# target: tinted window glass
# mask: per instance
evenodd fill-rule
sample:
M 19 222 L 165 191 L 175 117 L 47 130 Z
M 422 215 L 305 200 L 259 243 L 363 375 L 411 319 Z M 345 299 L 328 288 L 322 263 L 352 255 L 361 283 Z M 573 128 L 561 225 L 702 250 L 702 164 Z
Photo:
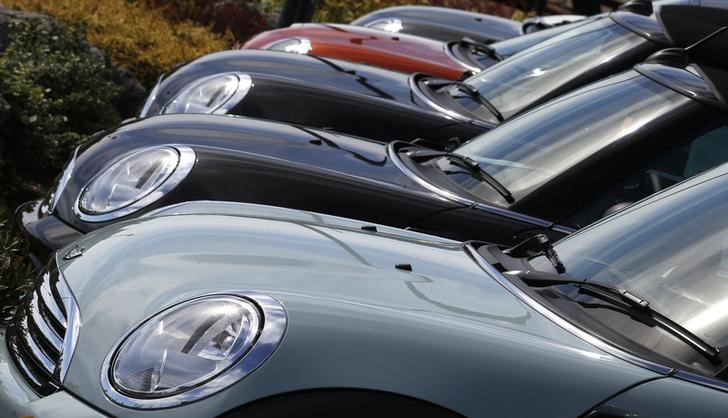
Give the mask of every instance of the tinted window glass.
M 607 17 L 587 24 L 547 40 L 512 57 L 468 79 L 467 83 L 472 85 L 499 110 L 503 117 L 509 118 L 574 79 L 601 65 L 617 59 L 619 55 L 649 41 L 617 24 Z
M 721 126 L 703 132 L 691 140 L 671 150 L 665 155 L 643 168 L 590 205 L 577 213 L 564 223 L 569 226 L 579 228 L 587 225 L 610 213 L 697 174 L 728 161 L 728 126 Z
M 669 119 L 695 105 L 690 99 L 632 71 L 622 74 L 592 85 L 562 98 L 548 103 L 492 131 L 472 140 L 455 150 L 459 154 L 468 156 L 479 162 L 481 167 L 507 188 L 517 200 L 599 151 L 636 132 L 649 123 Z M 504 199 L 487 186 L 479 183 L 472 192 L 491 202 L 505 204 Z
M 635 205 L 593 226 L 583 230 L 557 243 L 555 248 L 565 265 L 568 275 L 611 284 L 631 291 L 648 299 L 652 308 L 668 316 L 711 344 L 721 347 L 728 346 L 728 220 L 728 175 L 725 168 L 721 168 L 723 174 L 715 180 L 705 181 L 705 177 L 697 177 L 644 203 Z M 550 262 L 539 258 L 531 261 L 537 269 L 549 270 Z

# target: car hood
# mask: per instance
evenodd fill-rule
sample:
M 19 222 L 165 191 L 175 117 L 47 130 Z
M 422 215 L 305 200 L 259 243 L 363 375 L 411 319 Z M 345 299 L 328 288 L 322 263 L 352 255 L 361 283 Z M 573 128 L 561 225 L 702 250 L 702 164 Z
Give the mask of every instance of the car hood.
M 245 43 L 244 48 L 267 49 L 276 43 L 286 39 L 306 37 L 311 43 L 310 54 L 362 63 L 403 72 L 422 72 L 445 78 L 458 79 L 468 68 L 450 59 L 443 43 L 425 38 L 403 34 L 393 34 L 382 31 L 350 25 L 336 24 L 321 24 L 307 23 L 261 33 Z
M 521 22 L 496 16 L 443 7 L 421 6 L 397 6 L 378 10 L 363 16 L 353 21 L 352 25 L 367 26 L 391 19 L 397 19 L 401 22 L 402 32 L 430 37 L 446 41 L 456 40 L 464 36 L 485 42 L 498 41 L 515 37 L 523 34 Z
M 102 364 L 111 347 L 132 327 L 166 307 L 199 295 L 240 290 L 256 291 L 278 299 L 286 309 L 288 325 L 282 342 L 272 356 L 251 375 L 214 396 L 181 407 L 153 412 L 155 416 L 215 416 L 237 405 L 276 394 L 319 388 L 353 388 L 378 390 L 424 399 L 469 416 L 577 416 L 614 393 L 656 375 L 599 350 L 556 325 L 518 299 L 477 266 L 459 243 L 377 225 L 377 232 L 363 231 L 359 222 L 312 213 L 236 204 L 206 202 L 164 210 L 153 217 L 126 222 L 96 231 L 58 253 L 56 260 L 78 304 L 81 320 L 78 342 L 64 385 L 65 389 L 113 416 L 133 416 L 141 413 L 114 405 L 104 395 L 99 382 Z M 77 246 L 83 254 L 65 261 L 64 254 Z M 394 266 L 410 264 L 411 272 Z
M 252 86 L 245 96 L 227 113 L 320 127 L 386 141 L 393 130 L 397 131 L 403 140 L 412 140 L 443 127 L 454 124 L 454 120 L 424 104 L 413 100 L 407 74 L 332 59 L 268 50 L 237 50 L 211 54 L 193 61 L 177 69 L 159 82 L 145 107 L 144 116 L 156 115 L 181 91 L 192 82 L 211 75 L 232 72 L 247 74 L 252 80 Z
M 314 210 L 342 215 L 353 206 L 371 205 L 373 219 L 403 227 L 433 212 L 463 205 L 439 197 L 403 173 L 388 156 L 385 143 L 325 131 L 254 119 L 219 115 L 164 115 L 131 122 L 99 135 L 76 154 L 72 172 L 59 196 L 55 211 L 57 216 L 80 231 L 87 232 L 114 221 L 95 223 L 84 222 L 73 213 L 78 197 L 86 185 L 96 176 L 123 156 L 151 147 L 169 145 L 190 147 L 195 152 L 196 162 L 191 171 L 171 193 L 145 208 L 141 212 L 187 200 L 209 199 L 271 204 Z M 139 216 L 137 211 L 129 216 Z

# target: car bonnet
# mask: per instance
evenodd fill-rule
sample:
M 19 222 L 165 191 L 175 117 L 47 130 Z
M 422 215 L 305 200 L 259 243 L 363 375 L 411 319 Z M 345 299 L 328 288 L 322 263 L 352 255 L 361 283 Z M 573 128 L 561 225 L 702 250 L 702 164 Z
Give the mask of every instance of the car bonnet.
M 214 416 L 237 405 L 271 395 L 299 390 L 342 387 L 381 390 L 427 400 L 469 416 L 481 416 L 485 411 L 496 416 L 575 416 L 624 388 L 657 375 L 598 350 L 535 311 L 506 290 L 471 259 L 459 243 L 378 225 L 374 226 L 315 213 L 240 204 L 202 202 L 163 210 L 151 217 L 125 222 L 88 234 L 78 242 L 58 252 L 56 261 L 77 301 L 81 319 L 78 343 L 63 387 L 91 404 L 118 417 L 141 413 L 115 405 L 105 397 L 100 384 L 100 370 L 109 350 L 132 327 L 167 307 L 196 296 L 245 290 L 263 293 L 280 301 L 287 311 L 287 327 L 281 344 L 271 357 L 252 374 L 218 394 L 178 408 L 156 411 L 155 416 Z

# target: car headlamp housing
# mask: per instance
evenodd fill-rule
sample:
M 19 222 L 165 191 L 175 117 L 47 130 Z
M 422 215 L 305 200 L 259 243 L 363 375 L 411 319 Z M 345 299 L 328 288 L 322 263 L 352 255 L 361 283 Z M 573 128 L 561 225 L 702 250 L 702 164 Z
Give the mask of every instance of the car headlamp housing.
M 165 408 L 192 402 L 222 390 L 241 379 L 261 365 L 279 345 L 286 328 L 286 314 L 281 304 L 271 297 L 253 292 L 235 292 L 202 296 L 170 307 L 144 321 L 119 341 L 106 358 L 101 378 L 105 393 L 113 401 L 124 406 L 143 409 Z
M 253 85 L 250 75 L 236 72 L 227 72 L 204 77 L 188 85 L 177 94 L 162 110 L 162 114 L 179 114 L 186 113 L 209 114 L 225 114 L 241 101 L 247 94 Z
M 123 157 L 105 169 L 91 180 L 82 190 L 74 207 L 76 215 L 81 219 L 88 222 L 99 222 L 111 220 L 134 212 L 158 200 L 177 185 L 191 171 L 196 159 L 195 151 L 185 146 L 165 146 L 145 149 Z
M 297 37 L 293 38 L 288 38 L 274 43 L 268 46 L 266 49 L 294 53 L 304 55 L 308 54 L 313 48 L 311 41 L 307 38 L 303 37 Z
M 365 26 L 368 28 L 380 30 L 392 33 L 400 33 L 403 29 L 403 25 L 401 20 L 396 18 L 386 18 L 382 19 L 379 19 L 370 23 Z

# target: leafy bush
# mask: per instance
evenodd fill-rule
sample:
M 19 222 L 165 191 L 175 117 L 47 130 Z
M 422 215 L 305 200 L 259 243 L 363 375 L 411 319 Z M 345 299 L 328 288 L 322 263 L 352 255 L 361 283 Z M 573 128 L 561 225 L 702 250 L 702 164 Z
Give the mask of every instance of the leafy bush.
M 5 6 L 26 10 L 35 11 L 57 17 L 71 24 L 82 23 L 87 27 L 89 41 L 104 50 L 114 62 L 129 70 L 149 89 L 161 74 L 170 70 L 179 63 L 188 61 L 204 54 L 229 48 L 233 43 L 232 36 L 221 37 L 213 33 L 207 28 L 188 21 L 173 23 L 165 19 L 162 10 L 148 8 L 145 3 L 123 0 L 0 0 Z
M 86 42 L 83 28 L 70 28 L 47 19 L 16 20 L 8 25 L 8 43 L 4 51 L 0 51 L 0 143 L 0 203 L 17 204 L 21 200 L 37 195 L 40 187 L 48 184 L 59 171 L 73 148 L 90 134 L 118 123 L 122 116 L 116 108 L 123 105 L 120 87 L 113 82 L 114 73 L 97 51 L 93 51 Z
M 343 0 L 322 0 L 317 7 L 313 20 L 320 22 L 336 22 L 347 23 L 363 15 L 382 8 L 403 5 L 426 5 L 448 7 L 485 13 L 506 17 L 511 17 L 514 11 L 513 7 L 498 2 L 494 0 L 365 0 L 354 2 Z
M 31 289 L 35 273 L 31 264 L 24 255 L 26 249 L 23 241 L 19 238 L 10 232 L 7 226 L 7 212 L 0 206 L 0 323 L 8 321 L 14 313 L 15 307 L 25 293 Z
M 240 43 L 257 34 L 274 26 L 276 22 L 273 15 L 265 13 L 258 0 L 146 0 L 146 4 L 153 8 L 162 9 L 166 19 L 178 22 L 188 20 L 197 22 L 209 27 L 214 32 L 221 35 L 232 34 L 236 41 Z

